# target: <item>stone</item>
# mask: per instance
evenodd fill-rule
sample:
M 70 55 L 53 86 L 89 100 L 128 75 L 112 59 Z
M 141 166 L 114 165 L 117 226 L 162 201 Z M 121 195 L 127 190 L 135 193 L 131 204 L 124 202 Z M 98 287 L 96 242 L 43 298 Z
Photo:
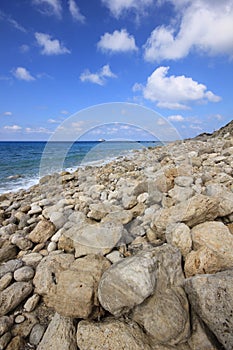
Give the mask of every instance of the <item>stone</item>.
M 37 306 L 40 300 L 40 296 L 37 294 L 35 294 L 29 298 L 24 305 L 24 308 L 26 312 L 32 312 Z
M 50 254 L 51 252 L 56 250 L 57 248 L 57 244 L 54 242 L 50 242 L 48 245 L 47 250 Z
M 90 210 L 88 214 L 87 213 L 87 217 L 91 218 L 95 220 L 99 221 L 105 217 L 109 212 L 115 211 L 116 208 L 112 210 L 111 206 L 107 205 L 106 205 L 103 203 L 94 204 L 96 203 L 92 204 L 90 204 L 89 208 Z
M 193 184 L 194 180 L 193 177 L 189 176 L 177 176 L 174 180 L 175 185 L 182 187 L 189 187 Z
M 37 346 L 41 340 L 43 336 L 45 331 L 45 327 L 44 326 L 40 324 L 37 324 L 32 328 L 29 339 L 30 344 Z
M 113 250 L 110 254 L 106 255 L 106 258 L 110 261 L 112 262 L 110 263 L 115 263 L 123 259 L 121 256 L 120 252 L 116 250 L 114 252 Z
M 6 274 L 10 272 L 14 272 L 17 269 L 21 267 L 22 267 L 23 263 L 22 261 L 18 259 L 13 259 L 15 260 L 10 260 L 5 263 L 1 264 L 0 267 L 0 278 Z
M 67 217 L 63 214 L 65 213 L 59 212 L 52 212 L 50 216 L 50 221 L 53 223 L 57 230 L 61 229 L 67 221 Z M 51 237 L 50 235 L 49 239 Z M 53 231 L 53 233 L 52 236 L 54 233 Z
M 19 336 L 15 336 L 17 337 L 14 337 L 8 345 L 6 349 L 7 350 L 24 350 L 25 348 L 25 342 L 23 338 Z
M 137 202 L 139 203 L 143 203 L 146 202 L 149 197 L 149 194 L 147 192 L 143 192 L 145 193 L 141 193 L 137 198 Z
M 15 309 L 22 301 L 26 299 L 26 298 L 32 291 L 32 284 L 28 282 L 15 282 L 6 289 L 0 293 L 0 316 L 6 315 L 9 312 Z
M 174 188 L 169 191 L 168 194 L 173 199 L 175 203 L 179 203 L 187 200 L 193 196 L 194 195 L 194 191 L 192 188 L 188 187 L 182 187 L 175 185 Z
M 232 311 L 233 307 L 233 297 L 232 299 L 233 291 L 233 270 L 226 270 L 228 271 L 219 272 L 213 275 L 200 275 L 189 278 L 185 280 L 185 290 L 188 295 L 189 300 L 193 308 L 197 314 L 214 334 L 218 340 L 224 347 L 227 350 L 231 350 L 233 342 L 233 315 Z
M 124 209 L 129 210 L 127 209 L 132 209 L 137 203 L 137 201 L 136 196 L 129 196 L 128 194 L 124 194 L 122 198 L 122 202 Z
M 19 282 L 25 281 L 29 281 L 29 280 L 33 279 L 34 275 L 35 274 L 34 269 L 29 266 L 25 266 L 18 269 L 14 272 L 14 279 Z
M 107 222 L 116 222 L 118 225 L 119 223 L 125 225 L 132 221 L 133 217 L 133 215 L 132 211 L 124 210 L 120 210 L 113 212 L 106 215 L 101 221 L 102 223 Z
M 38 267 L 35 275 L 34 282 L 37 293 L 42 295 L 47 306 L 52 307 L 60 314 L 67 317 L 82 318 L 88 318 L 99 304 L 97 298 L 97 288 L 102 274 L 106 269 L 110 267 L 110 262 L 105 258 L 99 255 L 91 255 L 75 260 L 67 258 L 67 254 L 54 255 L 44 259 Z
M 139 350 L 152 350 L 152 347 L 150 347 L 149 341 L 144 333 L 137 324 L 129 320 L 124 322 L 112 318 L 108 318 L 102 322 L 80 321 L 78 325 L 77 336 L 77 343 L 80 350 L 101 350 L 105 349 L 118 350 L 132 350 L 130 349 Z
M 18 324 L 14 324 L 14 325 L 12 328 L 11 332 L 13 336 L 19 336 L 24 338 L 28 337 L 34 325 L 38 323 L 38 321 L 35 315 L 34 314 L 24 313 L 25 320 L 24 321 L 24 322 Z
M 172 224 L 167 227 L 166 232 L 166 239 L 168 243 L 178 248 L 180 251 L 183 257 L 185 258 L 192 248 L 192 241 L 191 237 L 190 228 L 186 225 L 183 223 L 179 223 L 175 224 Z
M 43 258 L 41 254 L 34 252 L 36 253 L 31 253 L 27 254 L 22 257 L 22 261 L 27 265 L 35 268 L 42 259 Z
M 10 332 L 8 332 L 4 334 L 0 337 L 0 348 L 1 350 L 5 349 L 8 344 L 10 341 L 12 337 Z
M 15 323 L 18 324 L 19 324 L 25 321 L 25 316 L 23 315 L 19 315 L 15 317 Z
M 47 220 L 41 220 L 36 226 L 33 230 L 29 235 L 28 237 L 32 242 L 37 243 L 42 243 L 47 241 L 50 237 L 54 235 L 56 229 L 54 224 L 51 222 Z
M 181 255 L 178 249 L 167 244 L 162 245 L 164 246 L 154 248 L 154 254 L 157 260 L 156 283 L 154 293 L 142 303 L 134 308 L 131 316 L 138 324 L 142 326 L 153 341 L 153 347 L 157 344 L 171 345 L 175 345 L 186 341 L 190 337 L 189 305 L 186 295 L 182 287 L 184 282 L 184 278 L 181 263 Z
M 32 204 L 31 206 L 31 210 L 27 213 L 30 215 L 41 214 L 42 212 L 42 208 L 37 204 Z
M 0 279 L 0 291 L 1 291 L 8 287 L 11 282 L 13 278 L 12 273 L 10 272 L 6 274 Z
M 13 235 L 11 239 L 11 242 L 16 245 L 19 249 L 24 250 L 28 250 L 32 248 L 33 244 L 30 240 L 24 237 L 20 234 L 17 234 L 17 233 Z
M 16 246 L 12 244 L 8 241 L 5 241 L 1 247 L 0 250 L 0 263 L 5 262 L 9 260 L 13 259 L 17 256 L 18 250 Z
M 201 194 L 197 194 L 190 199 L 169 208 L 162 209 L 157 212 L 154 217 L 152 221 L 151 228 L 156 231 L 158 235 L 164 236 L 165 231 L 167 226 L 172 223 L 185 223 L 187 226 L 192 227 L 198 224 L 208 221 L 214 220 L 218 215 L 218 211 L 219 199 L 208 197 Z
M 232 213 L 233 211 L 233 193 L 228 190 L 224 185 L 220 184 L 210 184 L 206 186 L 206 194 L 214 198 L 220 198 L 218 210 L 218 215 L 222 217 L 222 216 L 226 216 Z
M 77 229 L 73 227 L 64 233 L 65 236 L 69 238 L 73 241 L 73 245 L 75 249 L 75 257 L 78 258 L 78 257 L 90 254 L 100 254 L 104 255 L 109 253 L 115 247 L 120 245 L 120 243 L 124 243 L 128 238 L 128 234 L 123 225 L 112 222 L 107 222 L 105 223 L 87 224 L 84 226 Z
M 98 294 L 99 300 L 104 309 L 108 311 L 112 314 L 118 316 L 128 312 L 130 310 L 136 305 L 141 303 L 154 292 L 156 281 L 156 261 L 153 256 L 153 251 L 146 252 L 142 252 L 135 256 L 126 258 L 112 265 L 103 275 L 99 283 Z
M 0 318 L 0 336 L 1 336 L 8 331 L 9 331 L 13 324 L 13 318 L 8 316 L 3 316 L 1 317 Z
M 71 238 L 67 237 L 64 235 L 62 235 L 59 239 L 58 245 L 58 249 L 63 251 L 67 253 L 73 253 L 75 251 L 74 244 L 73 240 Z
M 42 339 L 37 348 L 37 350 L 52 350 L 56 349 L 69 350 L 77 350 L 76 338 L 75 329 L 72 319 L 61 316 L 57 313 L 56 313 L 53 318 L 48 327 Z

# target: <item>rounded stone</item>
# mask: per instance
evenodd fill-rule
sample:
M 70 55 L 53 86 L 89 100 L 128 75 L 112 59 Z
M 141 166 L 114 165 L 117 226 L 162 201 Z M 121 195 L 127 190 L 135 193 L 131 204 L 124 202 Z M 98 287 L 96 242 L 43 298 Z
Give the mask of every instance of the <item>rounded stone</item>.
M 18 282 L 27 281 L 31 280 L 34 276 L 35 272 L 34 273 L 34 269 L 29 266 L 24 266 L 14 272 L 14 279 Z

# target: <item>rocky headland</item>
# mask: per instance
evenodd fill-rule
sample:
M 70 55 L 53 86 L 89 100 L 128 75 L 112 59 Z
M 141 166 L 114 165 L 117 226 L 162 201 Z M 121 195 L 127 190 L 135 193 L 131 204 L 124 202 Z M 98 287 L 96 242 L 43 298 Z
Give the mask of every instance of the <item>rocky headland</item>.
M 100 167 L 88 167 L 69 173 L 56 174 L 42 178 L 39 184 L 27 190 L 0 195 L 0 350 L 15 350 L 79 350 L 170 350 L 233 350 L 233 138 L 229 135 L 203 139 L 179 141 L 165 146 L 140 150 Z

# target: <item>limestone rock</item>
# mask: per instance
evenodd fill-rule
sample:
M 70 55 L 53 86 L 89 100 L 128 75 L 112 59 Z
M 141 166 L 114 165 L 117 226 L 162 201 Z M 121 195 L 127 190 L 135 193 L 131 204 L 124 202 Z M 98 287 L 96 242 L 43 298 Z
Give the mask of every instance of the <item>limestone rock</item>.
M 29 280 L 33 279 L 34 275 L 34 269 L 28 266 L 25 266 L 18 269 L 14 272 L 14 279 L 19 282 L 25 281 L 29 281 Z
M 194 191 L 192 188 L 188 187 L 182 187 L 175 185 L 174 188 L 169 191 L 168 194 L 173 199 L 175 203 L 179 203 L 187 200 L 193 196 L 194 192 Z
M 42 243 L 47 241 L 55 232 L 55 225 L 51 222 L 47 220 L 41 220 L 34 229 L 29 235 L 28 237 L 32 242 L 37 243 Z
M 24 308 L 26 312 L 31 312 L 35 309 L 39 302 L 40 298 L 41 297 L 37 294 L 34 294 L 33 296 L 28 299 L 24 305 Z
M 224 347 L 227 350 L 231 350 L 233 342 L 233 316 L 232 312 L 233 306 L 233 270 L 229 270 L 210 275 L 199 275 L 185 280 L 185 290 L 188 295 L 189 300 L 193 308 L 203 321 L 215 335 L 219 341 Z
M 97 322 L 83 321 L 79 322 L 78 326 L 77 335 L 77 340 L 78 346 L 80 350 L 101 350 L 105 349 L 118 350 L 141 350 L 143 349 L 148 350 L 152 350 L 149 344 L 149 342 L 146 336 L 137 324 L 131 321 L 126 322 L 122 322 L 119 320 L 109 318 L 101 322 Z
M 0 339 L 0 349 L 2 349 L 2 350 L 6 348 L 7 345 L 10 341 L 12 337 L 10 332 L 7 332 L 1 336 Z
M 8 331 L 9 331 L 13 323 L 13 318 L 11 317 L 6 316 L 2 316 L 1 318 L 0 316 L 0 336 L 1 336 Z
M 182 187 L 190 187 L 193 183 L 193 177 L 189 176 L 178 176 L 174 179 L 175 185 Z
M 63 316 L 79 318 L 88 318 L 94 310 L 99 304 L 97 298 L 97 290 L 99 281 L 103 272 L 110 267 L 110 262 L 104 257 L 96 255 L 90 255 L 74 261 L 72 256 L 69 257 L 68 254 L 58 254 L 60 255 L 50 256 L 44 259 L 40 264 L 37 269 L 34 281 L 37 293 L 43 296 L 47 306 L 52 307 Z
M 75 329 L 72 319 L 63 317 L 56 313 L 49 325 L 42 339 L 37 348 L 37 350 L 52 350 L 56 349 L 69 350 L 77 350 L 76 340 Z
M 192 248 L 192 241 L 191 237 L 190 228 L 186 225 L 183 223 L 179 223 L 175 224 L 172 224 L 167 227 L 166 234 L 166 239 L 168 243 L 176 247 L 180 250 L 183 257 L 185 258 Z
M 43 336 L 45 331 L 45 327 L 44 326 L 40 324 L 36 324 L 32 329 L 30 335 L 29 340 L 32 345 L 38 345 L 41 340 Z
M 9 260 L 13 259 L 17 256 L 18 250 L 16 246 L 12 244 L 9 241 L 5 241 L 1 247 L 0 250 L 0 263 L 3 262 L 5 262 Z
M 5 263 L 1 264 L 0 267 L 0 278 L 6 274 L 10 272 L 14 272 L 16 269 L 20 268 L 23 264 L 23 262 L 21 260 L 17 259 L 13 260 L 10 260 Z
M 0 293 L 0 316 L 6 315 L 6 314 L 14 309 L 32 292 L 32 284 L 28 282 L 15 282 L 6 289 Z
M 8 287 L 11 282 L 13 277 L 11 272 L 9 272 L 6 274 L 2 277 L 1 276 L 0 283 L 0 291 L 1 291 Z
M 233 193 L 228 190 L 224 185 L 215 183 L 217 184 L 213 184 L 207 185 L 206 190 L 206 194 L 209 196 L 220 199 L 219 208 L 218 207 L 219 216 L 225 216 L 231 214 L 233 211 Z
M 17 337 L 14 337 L 8 345 L 6 349 L 7 350 L 21 350 L 25 349 L 25 343 L 24 339 L 19 336 L 15 336 Z
M 22 259 L 22 260 L 26 265 L 31 266 L 35 268 L 39 263 L 42 259 L 43 258 L 42 255 L 36 252 L 32 253 L 30 253 L 23 256 Z

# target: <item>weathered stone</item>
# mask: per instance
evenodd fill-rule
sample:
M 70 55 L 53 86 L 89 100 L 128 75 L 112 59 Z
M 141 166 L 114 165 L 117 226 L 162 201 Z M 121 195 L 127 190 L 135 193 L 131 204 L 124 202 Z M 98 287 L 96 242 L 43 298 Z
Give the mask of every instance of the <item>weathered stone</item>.
M 42 339 L 37 348 L 37 350 L 52 350 L 56 349 L 69 350 L 77 350 L 76 339 L 75 328 L 72 319 L 63 317 L 56 313 L 49 325 Z
M 73 261 L 73 258 L 67 258 L 67 254 L 60 254 L 51 257 L 45 258 L 39 265 L 34 279 L 34 283 L 36 287 L 36 292 L 44 296 L 45 303 L 50 307 L 52 307 L 63 316 L 79 318 L 87 318 L 94 311 L 95 307 L 99 305 L 97 298 L 97 290 L 99 281 L 103 272 L 110 267 L 110 262 L 103 257 L 96 255 L 90 255 L 80 259 Z
M 25 318 L 24 322 L 17 324 L 15 324 L 12 328 L 11 332 L 13 336 L 19 336 L 24 338 L 28 337 L 34 325 L 38 323 L 38 321 L 36 317 L 32 312 L 32 314 L 28 313 L 26 315 L 26 313 L 24 314 Z
M 132 208 L 137 204 L 137 200 L 135 196 L 129 196 L 128 194 L 124 194 L 122 198 L 122 202 L 124 209 L 128 209 L 127 210 Z
M 182 187 L 175 185 L 174 188 L 169 191 L 168 194 L 173 199 L 175 203 L 179 203 L 187 200 L 193 196 L 194 195 L 194 191 L 192 188 L 188 187 Z
M 6 289 L 0 293 L 0 316 L 6 315 L 6 314 L 14 309 L 31 293 L 33 288 L 32 287 L 31 283 L 27 282 L 15 282 Z
M 211 184 L 206 186 L 206 194 L 211 197 L 220 199 L 219 204 L 218 211 L 218 215 L 221 216 L 225 216 L 231 214 L 233 211 L 233 193 L 228 190 L 224 185 L 220 184 Z
M 42 259 L 43 258 L 41 254 L 34 252 L 36 253 L 31 253 L 27 254 L 22 257 L 22 260 L 26 265 L 31 266 L 35 268 Z
M 110 254 L 106 255 L 106 258 L 112 262 L 110 263 L 115 263 L 123 259 L 121 256 L 120 252 L 115 250 L 116 251 L 111 252 Z
M 108 318 L 102 322 L 98 322 L 83 321 L 79 322 L 78 326 L 77 335 L 77 340 L 78 346 L 80 350 L 101 350 L 105 349 L 118 350 L 141 350 L 143 349 L 148 350 L 152 350 L 149 343 L 148 339 L 144 333 L 137 324 L 131 321 L 123 322 L 119 320 Z
M 67 237 L 64 235 L 62 235 L 59 239 L 58 245 L 58 249 L 61 250 L 65 251 L 67 253 L 73 253 L 75 251 L 74 244 L 73 240 L 71 238 Z
M 180 250 L 183 257 L 185 258 L 192 248 L 192 241 L 191 237 L 190 228 L 186 225 L 183 223 L 178 223 L 176 224 L 172 224 L 167 227 L 166 232 L 166 239 L 168 243 L 176 247 Z
M 33 269 L 32 268 L 28 266 L 25 266 L 18 269 L 14 272 L 14 279 L 19 282 L 25 281 L 29 281 L 30 280 L 34 277 L 34 273 L 35 273 Z
M 13 318 L 11 317 L 6 316 L 2 316 L 1 318 L 0 316 L 0 336 L 1 336 L 8 331 L 9 331 L 13 323 Z
M 177 186 L 184 187 L 190 187 L 193 183 L 193 177 L 189 176 L 177 176 L 174 180 L 174 181 Z
M 6 274 L 0 279 L 0 291 L 1 291 L 8 287 L 11 282 L 13 277 L 11 272 L 10 272 Z
M 119 223 L 124 225 L 129 223 L 133 219 L 133 215 L 132 211 L 127 210 L 120 210 L 113 212 L 106 215 L 101 221 L 102 223 L 107 222 L 116 222 L 118 225 Z
M 228 350 L 232 350 L 233 338 L 233 316 L 232 312 L 233 306 L 233 297 L 232 299 L 233 291 L 233 270 L 229 270 L 210 275 L 199 275 L 185 280 L 185 290 L 188 295 L 189 301 L 196 312 L 215 335 L 224 348 Z
M 17 259 L 13 260 L 10 260 L 5 263 L 1 264 L 0 269 L 0 278 L 6 274 L 10 272 L 14 272 L 16 269 L 20 268 L 23 264 L 23 262 L 21 260 Z
M 48 244 L 47 251 L 50 253 L 56 250 L 57 248 L 57 244 L 55 242 L 51 242 Z
M 67 221 L 67 219 L 66 215 L 63 214 L 65 213 L 59 212 L 52 212 L 50 216 L 50 221 L 53 223 L 57 230 L 61 229 Z M 51 237 L 50 235 L 49 239 Z M 53 233 L 52 236 L 54 233 L 53 231 Z
M 28 250 L 32 248 L 33 244 L 30 240 L 24 237 L 20 234 L 17 233 L 13 235 L 11 239 L 11 242 L 16 245 L 19 249 L 24 250 Z
M 16 324 L 19 324 L 25 321 L 25 316 L 23 315 L 18 315 L 14 318 L 16 319 L 14 320 Z
M 8 345 L 6 349 L 7 350 L 24 350 L 25 348 L 25 343 L 24 339 L 19 336 L 15 336 L 17 337 L 14 337 Z
M 24 305 L 24 308 L 26 312 L 31 312 L 35 309 L 39 302 L 40 298 L 41 297 L 37 294 L 34 294 L 33 296 L 28 299 Z
M 13 259 L 17 256 L 18 250 L 16 246 L 12 244 L 8 241 L 5 241 L 2 246 L 0 250 L 0 263 L 3 262 L 5 262 L 9 260 Z
M 29 235 L 28 237 L 32 242 L 37 243 L 42 243 L 47 241 L 55 232 L 55 226 L 52 222 L 45 220 L 41 220 L 34 229 Z
M 10 332 L 8 332 L 4 334 L 0 337 L 0 348 L 1 350 L 5 349 L 7 345 L 10 341 L 12 337 Z
M 45 327 L 44 326 L 40 324 L 37 324 L 32 328 L 29 339 L 30 343 L 30 344 L 34 345 L 38 345 L 41 340 L 43 336 L 45 331 Z

